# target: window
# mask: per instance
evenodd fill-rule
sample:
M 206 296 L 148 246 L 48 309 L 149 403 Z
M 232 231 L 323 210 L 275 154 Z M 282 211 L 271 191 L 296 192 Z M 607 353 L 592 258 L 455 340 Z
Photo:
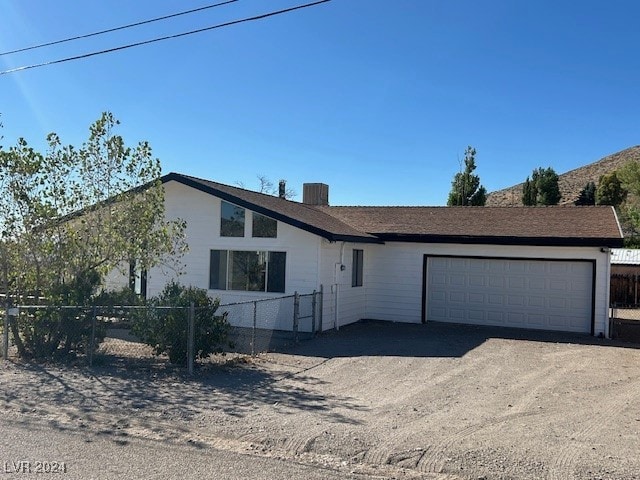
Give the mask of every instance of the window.
M 224 201 L 221 201 L 221 221 L 220 236 L 225 237 L 244 237 L 245 213 L 245 209 Z
M 130 260 L 129 265 L 129 290 L 145 299 L 147 298 L 147 270 L 143 268 L 139 268 L 135 260 Z
M 277 221 L 263 215 L 257 213 L 253 213 L 252 234 L 253 237 L 262 238 L 277 238 Z
M 211 250 L 210 255 L 210 277 L 209 288 L 219 290 L 227 290 L 227 251 L 223 250 Z
M 269 252 L 268 259 L 268 266 L 267 270 L 268 274 L 267 283 L 267 292 L 276 292 L 285 293 L 285 278 L 286 256 L 286 252 Z
M 266 252 L 240 251 L 228 251 L 228 260 L 229 266 L 227 278 L 228 289 L 232 290 L 251 291 L 265 291 L 266 275 L 266 266 L 265 262 Z
M 210 250 L 210 276 L 209 289 L 223 290 L 277 292 L 285 293 L 286 252 L 246 251 Z
M 363 250 L 359 249 L 353 249 L 352 274 L 352 287 L 358 287 L 363 285 Z

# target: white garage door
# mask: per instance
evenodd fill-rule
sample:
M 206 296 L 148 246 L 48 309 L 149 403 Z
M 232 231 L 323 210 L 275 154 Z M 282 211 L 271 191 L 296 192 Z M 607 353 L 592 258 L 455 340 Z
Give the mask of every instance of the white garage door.
M 592 322 L 592 301 L 593 267 L 592 262 L 569 261 L 474 258 L 451 257 L 429 257 L 427 262 L 426 289 L 426 320 L 448 322 L 590 333 Z

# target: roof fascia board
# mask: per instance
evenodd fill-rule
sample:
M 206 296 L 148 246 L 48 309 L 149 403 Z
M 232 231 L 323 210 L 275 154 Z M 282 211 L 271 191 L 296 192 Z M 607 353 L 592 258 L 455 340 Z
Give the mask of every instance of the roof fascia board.
M 485 236 L 463 236 L 441 235 L 396 234 L 376 234 L 380 239 L 386 242 L 436 243 L 476 244 L 530 246 L 566 246 L 589 247 L 604 247 L 617 248 L 623 245 L 623 238 L 584 238 L 550 237 L 507 237 Z
M 624 234 L 618 217 L 617 212 L 614 206 L 610 206 L 610 207 L 613 212 L 614 218 L 615 218 L 618 229 L 619 232 L 621 237 L 624 237 Z

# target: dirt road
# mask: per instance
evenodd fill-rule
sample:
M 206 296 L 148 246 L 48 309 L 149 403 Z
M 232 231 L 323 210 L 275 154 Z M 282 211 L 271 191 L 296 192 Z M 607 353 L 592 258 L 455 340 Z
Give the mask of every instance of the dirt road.
M 82 369 L 3 364 L 0 375 L 0 403 L 5 414 L 16 418 L 35 416 L 60 429 L 92 429 L 119 439 L 135 436 L 167 442 L 190 443 L 312 463 L 385 478 L 498 479 L 640 479 L 640 353 L 638 349 L 588 337 L 437 324 L 419 325 L 363 323 L 305 342 L 290 351 L 200 370 L 193 380 L 175 371 L 153 368 L 98 367 Z

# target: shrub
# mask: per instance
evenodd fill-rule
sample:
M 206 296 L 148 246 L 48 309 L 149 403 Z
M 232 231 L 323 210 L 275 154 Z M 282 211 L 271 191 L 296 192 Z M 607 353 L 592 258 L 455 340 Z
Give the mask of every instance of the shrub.
M 106 331 L 102 322 L 97 322 L 93 326 L 93 311 L 91 307 L 81 308 L 62 308 L 58 306 L 50 306 L 45 308 L 29 309 L 21 309 L 20 314 L 17 318 L 17 328 L 20 336 L 14 338 L 20 357 L 32 359 L 67 359 L 83 353 L 87 353 L 91 343 L 92 331 L 94 338 L 94 350 L 104 339 Z
M 163 290 L 159 295 L 148 300 L 147 304 L 148 308 L 136 315 L 133 322 L 132 331 L 142 341 L 152 347 L 155 355 L 167 354 L 171 363 L 175 364 L 186 365 L 187 359 L 187 341 L 189 308 L 192 301 L 195 307 L 194 328 L 194 359 L 203 359 L 214 353 L 220 353 L 227 341 L 229 326 L 226 313 L 219 315 L 215 315 L 220 302 L 209 297 L 206 290 L 193 287 L 186 287 L 172 281 Z
M 80 353 L 87 353 L 91 343 L 92 334 L 94 339 L 93 346 L 94 350 L 104 340 L 106 330 L 100 322 L 94 322 L 94 311 L 89 305 L 92 292 L 100 280 L 99 276 L 92 272 L 85 275 L 79 275 L 74 281 L 67 284 L 58 284 L 51 292 L 48 299 L 51 305 L 45 307 L 23 308 L 12 326 L 12 332 L 20 357 L 32 359 L 45 359 L 60 358 L 64 359 L 75 356 Z
M 118 290 L 109 290 L 101 292 L 93 298 L 93 303 L 99 307 L 98 316 L 115 328 L 129 328 L 136 315 L 136 310 L 122 307 L 141 307 L 145 305 L 145 299 L 131 290 L 127 285 Z

